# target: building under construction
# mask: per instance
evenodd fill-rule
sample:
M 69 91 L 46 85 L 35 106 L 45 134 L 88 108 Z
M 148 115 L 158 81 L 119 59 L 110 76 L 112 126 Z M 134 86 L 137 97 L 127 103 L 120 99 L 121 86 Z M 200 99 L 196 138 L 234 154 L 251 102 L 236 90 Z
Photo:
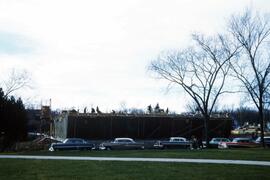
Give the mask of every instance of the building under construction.
M 93 140 L 110 139 L 117 137 L 128 137 L 136 139 L 160 139 L 172 136 L 179 136 L 189 138 L 193 135 L 199 138 L 203 137 L 204 128 L 203 127 L 203 118 L 199 116 L 169 115 L 165 114 L 102 114 L 90 113 L 66 112 L 65 111 L 54 118 L 54 136 L 61 139 L 75 137 Z M 226 137 L 230 136 L 232 122 L 230 118 L 226 117 L 214 117 L 209 122 L 209 137 Z
M 54 114 L 54 112 L 52 112 L 50 106 L 41 106 L 41 108 L 35 109 L 26 109 L 28 121 L 28 131 L 31 132 L 35 132 L 47 134 L 51 134 L 53 130 L 52 131 L 53 124 L 52 117 Z

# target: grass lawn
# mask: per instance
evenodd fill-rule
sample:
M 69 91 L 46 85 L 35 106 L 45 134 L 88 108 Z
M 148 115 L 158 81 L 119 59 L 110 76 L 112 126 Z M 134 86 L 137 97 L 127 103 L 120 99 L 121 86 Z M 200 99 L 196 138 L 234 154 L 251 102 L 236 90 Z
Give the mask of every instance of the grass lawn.
M 174 163 L 163 163 L 141 162 L 119 162 L 97 161 L 81 161 L 59 160 L 39 160 L 5 159 L 0 159 L 0 179 L 6 180 L 15 179 L 24 179 L 28 180 L 35 179 L 64 179 L 98 179 L 107 180 L 115 179 L 119 180 L 136 179 L 152 179 L 156 180 L 161 179 L 206 179 L 221 179 L 219 180 L 228 179 L 235 179 L 239 180 L 244 179 L 270 179 L 270 168 L 265 166 L 232 165 L 208 164 Z
M 14 154 L 26 155 L 50 155 L 55 156 L 53 155 L 64 156 L 81 156 L 104 157 L 140 157 L 163 158 L 184 158 L 207 159 L 216 159 L 249 160 L 255 160 L 270 161 L 270 149 L 254 148 L 256 149 L 227 149 L 221 150 L 217 149 L 193 150 L 194 151 L 188 150 L 137 150 L 115 151 L 60 151 L 52 152 L 46 151 L 28 152 L 24 152 L 16 153 Z M 13 154 L 15 153 L 8 153 Z

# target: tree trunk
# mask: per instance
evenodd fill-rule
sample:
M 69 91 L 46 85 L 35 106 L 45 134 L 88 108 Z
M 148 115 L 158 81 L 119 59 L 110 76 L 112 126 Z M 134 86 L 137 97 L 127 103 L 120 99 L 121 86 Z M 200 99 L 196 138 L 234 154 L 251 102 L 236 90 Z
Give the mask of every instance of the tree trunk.
M 265 148 L 264 133 L 264 120 L 263 111 L 263 107 L 262 102 L 260 102 L 259 113 L 259 117 L 260 127 L 261 133 L 260 138 L 261 136 L 261 145 Z
M 208 130 L 208 123 L 210 119 L 210 117 L 207 113 L 207 115 L 204 115 L 204 139 L 206 142 L 206 147 L 208 148 L 209 147 L 209 143 Z

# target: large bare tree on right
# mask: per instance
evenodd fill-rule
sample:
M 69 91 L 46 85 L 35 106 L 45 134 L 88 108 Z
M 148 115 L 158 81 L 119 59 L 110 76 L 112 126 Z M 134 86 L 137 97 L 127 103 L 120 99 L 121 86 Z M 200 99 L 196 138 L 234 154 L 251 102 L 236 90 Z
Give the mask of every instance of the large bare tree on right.
M 209 145 L 208 126 L 211 116 L 219 97 L 223 94 L 228 92 L 225 87 L 226 82 L 230 68 L 230 62 L 238 52 L 238 47 L 227 42 L 225 36 L 220 35 L 208 37 L 198 34 L 193 34 L 193 41 L 195 45 L 189 48 L 177 51 L 171 51 L 161 54 L 156 60 L 152 61 L 149 67 L 151 71 L 155 73 L 160 78 L 165 80 L 170 84 L 174 84 L 181 87 L 192 100 L 198 110 L 201 114 L 204 120 L 204 136 L 207 146 Z
M 270 34 L 269 17 L 268 19 L 259 15 L 260 14 L 253 15 L 253 12 L 250 10 L 246 10 L 242 15 L 236 15 L 232 16 L 228 24 L 229 30 L 235 42 L 242 47 L 242 53 L 238 60 L 233 63 L 231 67 L 234 71 L 234 76 L 238 78 L 250 96 L 257 109 L 258 109 L 260 126 L 261 130 L 261 138 L 262 146 L 265 147 L 264 138 L 264 114 L 265 106 L 267 103 L 267 93 L 269 89 L 270 83 L 270 50 Z

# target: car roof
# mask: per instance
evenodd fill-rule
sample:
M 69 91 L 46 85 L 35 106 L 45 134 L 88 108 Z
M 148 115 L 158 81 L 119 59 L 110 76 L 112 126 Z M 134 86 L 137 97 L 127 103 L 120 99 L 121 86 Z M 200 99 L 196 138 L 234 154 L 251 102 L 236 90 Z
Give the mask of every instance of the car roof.
M 133 142 L 133 139 L 131 138 L 115 138 L 115 140 L 132 140 Z
M 85 139 L 79 138 L 68 138 L 65 140 L 83 140 Z
M 221 141 L 230 141 L 230 139 L 226 138 L 213 138 L 209 141 L 213 142 L 214 140 L 214 142 Z
M 185 139 L 187 138 L 181 137 L 171 137 L 169 138 L 180 139 Z
M 252 138 L 235 138 L 232 140 L 250 140 Z

